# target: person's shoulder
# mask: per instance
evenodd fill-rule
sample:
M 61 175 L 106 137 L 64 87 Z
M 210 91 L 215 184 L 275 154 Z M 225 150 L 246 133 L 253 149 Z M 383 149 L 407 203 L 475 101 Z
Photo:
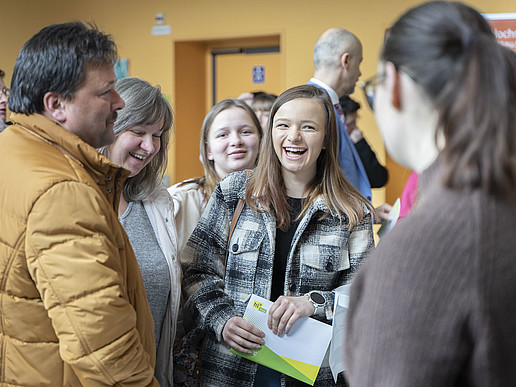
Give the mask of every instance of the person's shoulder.
M 143 199 L 142 204 L 149 203 L 161 206 L 167 206 L 171 205 L 172 199 L 171 195 L 163 183 L 156 185 L 156 187 L 144 201 Z
M 23 197 L 38 197 L 51 188 L 62 183 L 67 183 L 67 187 L 74 183 L 77 188 L 84 185 L 95 186 L 95 182 L 89 173 L 64 152 L 51 144 L 27 132 L 16 125 L 11 126 L 8 133 L 2 133 L 0 148 L 3 177 L 1 180 L 9 181 L 11 185 L 10 192 L 24 192 Z
M 475 226 L 471 218 L 472 212 L 476 211 L 471 205 L 471 200 L 461 197 L 460 193 L 439 187 L 427 193 L 409 215 L 401 220 L 381 239 L 379 244 L 372 256 L 380 256 L 379 260 L 385 265 L 399 264 L 406 267 L 406 261 L 417 262 L 420 267 L 431 267 L 437 263 L 445 264 L 448 259 L 466 249 L 473 243 L 474 235 L 473 231 Z
M 8 157 L 12 159 L 15 167 L 20 169 L 23 165 L 28 167 L 28 172 L 41 173 L 45 173 L 46 169 L 70 171 L 70 164 L 65 153 L 50 142 L 30 132 L 15 124 L 10 127 L 9 131 L 3 132 L 1 145 L 3 157 Z M 43 168 L 33 166 L 39 165 Z
M 186 208 L 190 209 L 195 208 L 197 212 L 204 208 L 203 203 L 204 198 L 200 186 L 194 178 L 178 183 L 168 188 L 168 192 L 173 201 L 174 212 L 176 216 L 181 211 L 185 211 Z
M 231 173 L 227 175 L 222 179 L 221 180 L 219 184 L 222 186 L 227 187 L 227 186 L 232 187 L 236 185 L 241 185 L 245 184 L 252 175 L 253 174 L 253 170 L 241 170 L 243 171 L 238 171 Z
M 177 202 L 183 202 L 189 200 L 190 197 L 196 200 L 196 201 L 201 200 L 202 202 L 202 194 L 200 185 L 194 179 L 190 179 L 176 184 L 168 188 L 168 192 L 171 197 Z
M 179 182 L 169 187 L 168 190 L 169 194 L 173 195 L 186 192 L 195 191 L 199 190 L 200 187 L 196 179 L 188 179 L 181 182 Z
M 254 171 L 250 170 L 244 170 L 231 173 L 226 176 L 220 181 L 218 185 L 219 189 L 224 196 L 233 196 L 235 195 L 240 196 L 247 186 L 249 179 Z

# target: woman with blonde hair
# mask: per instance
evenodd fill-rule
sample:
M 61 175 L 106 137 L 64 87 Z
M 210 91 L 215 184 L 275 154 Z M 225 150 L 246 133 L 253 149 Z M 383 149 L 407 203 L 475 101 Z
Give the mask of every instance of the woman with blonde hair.
M 325 91 L 309 84 L 286 90 L 274 103 L 262 146 L 259 162 L 250 178 L 244 171 L 229 175 L 218 184 L 182 255 L 185 272 L 183 284 L 187 307 L 198 325 L 207 332 L 201 375 L 201 385 L 232 386 L 294 385 L 301 382 L 228 352 L 227 347 L 249 354 L 264 344 L 263 333 L 241 317 L 252 293 L 275 302 L 268 313 L 268 326 L 277 335 L 287 334 L 299 318 L 311 316 L 328 323 L 332 320 L 334 294 L 333 289 L 350 281 L 361 262 L 373 246 L 372 222 L 369 203 L 344 178 L 337 161 L 337 135 L 333 107 Z M 315 385 L 333 384 L 331 372 L 326 358 L 321 369 Z M 229 229 L 237 204 L 245 202 L 228 244 Z M 230 246 L 225 263 L 226 245 Z
M 183 248 L 196 225 L 215 187 L 221 179 L 231 172 L 254 168 L 258 157 L 260 143 L 262 135 L 262 130 L 259 122 L 253 111 L 246 103 L 236 99 L 226 99 L 213 106 L 206 116 L 201 129 L 200 152 L 200 158 L 204 168 L 204 176 L 187 180 L 176 184 L 168 189 L 174 201 L 174 205 L 179 251 Z
M 118 209 L 119 220 L 127 233 L 138 262 L 154 322 L 154 330 L 157 350 L 155 375 L 161 386 L 173 386 L 172 351 L 173 343 L 175 338 L 181 292 L 181 271 L 177 255 L 177 245 L 175 225 L 173 221 L 173 207 L 172 200 L 162 182 L 162 178 L 167 165 L 167 153 L 173 119 L 172 108 L 159 89 L 138 78 L 125 78 L 117 81 L 116 90 L 125 102 L 125 106 L 119 113 L 113 129 L 116 137 L 114 143 L 101 149 L 101 153 L 131 172 L 124 185 Z

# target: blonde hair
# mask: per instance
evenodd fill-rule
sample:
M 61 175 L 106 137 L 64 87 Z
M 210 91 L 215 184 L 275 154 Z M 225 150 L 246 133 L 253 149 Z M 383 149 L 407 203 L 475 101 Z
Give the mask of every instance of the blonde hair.
M 201 158 L 204 168 L 204 176 L 187 180 L 178 185 L 183 186 L 192 183 L 198 184 L 204 197 L 204 201 L 208 200 L 216 186 L 220 182 L 221 178 L 216 171 L 214 161 L 208 159 L 206 144 L 207 144 L 209 132 L 216 116 L 223 111 L 232 108 L 241 108 L 247 112 L 258 132 L 260 140 L 261 140 L 263 133 L 260 123 L 253 110 L 243 101 L 236 99 L 225 99 L 212 107 L 204 119 L 201 129 L 200 152 Z
M 146 199 L 161 183 L 167 164 L 168 146 L 170 138 L 170 129 L 173 124 L 173 114 L 171 106 L 162 94 L 159 86 L 154 86 L 139 78 L 130 77 L 118 80 L 115 88 L 125 102 L 125 107 L 118 112 L 118 116 L 113 129 L 116 136 L 133 127 L 140 125 L 153 125 L 163 120 L 162 133 L 160 139 L 160 149 L 150 162 L 136 175 L 127 179 L 124 185 L 123 192 L 124 197 L 128 202 Z M 101 148 L 100 152 L 108 157 L 112 145 Z

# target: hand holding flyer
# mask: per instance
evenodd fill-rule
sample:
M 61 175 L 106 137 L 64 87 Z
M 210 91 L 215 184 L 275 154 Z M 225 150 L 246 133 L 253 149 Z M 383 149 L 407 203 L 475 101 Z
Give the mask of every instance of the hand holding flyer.
M 390 230 L 395 226 L 399 218 L 400 212 L 400 199 L 398 198 L 395 202 L 389 214 L 391 216 L 391 220 L 387 221 L 387 220 L 383 222 L 380 228 L 377 233 L 381 237 L 383 236 Z
M 249 355 L 232 349 L 231 352 L 312 385 L 314 384 L 322 362 L 327 350 L 332 335 L 332 327 L 314 319 L 306 317 L 298 320 L 293 326 L 289 334 L 280 336 L 274 334 L 267 326 L 267 314 L 272 302 L 256 295 L 252 295 L 245 312 L 243 318 L 261 330 L 265 333 L 265 344 L 258 350 Z

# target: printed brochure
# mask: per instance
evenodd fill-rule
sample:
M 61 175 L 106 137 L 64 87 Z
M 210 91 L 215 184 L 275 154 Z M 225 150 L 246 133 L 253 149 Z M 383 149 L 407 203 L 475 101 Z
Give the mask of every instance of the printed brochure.
M 254 350 L 252 354 L 247 354 L 231 349 L 231 352 L 290 376 L 313 386 L 329 344 L 332 333 L 332 327 L 315 319 L 306 317 L 298 320 L 291 329 L 288 335 L 279 336 L 274 334 L 267 326 L 268 309 L 272 306 L 272 302 L 256 295 L 252 295 L 245 312 L 243 318 L 265 333 L 265 344 L 258 350 Z

